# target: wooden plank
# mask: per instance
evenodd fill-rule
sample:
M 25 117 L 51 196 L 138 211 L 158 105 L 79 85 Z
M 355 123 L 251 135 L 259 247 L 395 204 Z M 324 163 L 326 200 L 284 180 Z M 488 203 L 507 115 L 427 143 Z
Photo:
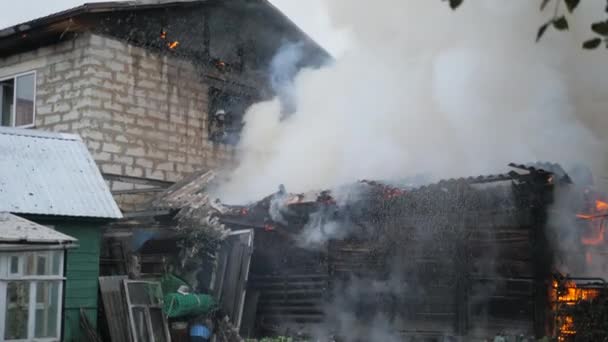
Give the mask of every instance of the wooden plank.
M 125 276 L 109 276 L 107 277 L 99 277 L 99 283 L 102 299 L 105 315 L 112 342 L 130 342 L 129 330 L 127 313 L 125 308 L 126 302 L 122 289 L 123 281 L 129 277 Z
M 92 326 L 96 327 L 97 322 L 98 290 L 97 280 L 99 269 L 99 256 L 101 233 L 101 227 L 96 224 L 65 223 L 56 226 L 57 230 L 78 239 L 78 248 L 68 250 L 66 261 L 66 274 L 64 311 L 65 315 L 63 341 L 82 341 L 86 340 L 84 332 L 80 325 L 80 308 L 84 308 Z M 88 265 L 86 269 L 81 268 L 83 264 Z

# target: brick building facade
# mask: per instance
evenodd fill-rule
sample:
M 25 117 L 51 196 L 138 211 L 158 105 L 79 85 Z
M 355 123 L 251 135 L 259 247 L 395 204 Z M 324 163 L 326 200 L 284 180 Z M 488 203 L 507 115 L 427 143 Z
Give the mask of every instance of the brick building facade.
M 285 41 L 277 37 L 271 48 L 251 48 L 258 56 L 248 55 L 238 72 L 228 72 L 214 67 L 209 63 L 201 63 L 196 48 L 189 48 L 187 53 L 178 53 L 133 40 L 107 28 L 101 29 L 98 21 L 114 20 L 116 16 L 125 15 L 111 12 L 86 28 L 65 37 L 55 37 L 45 44 L 11 44 L 10 38 L 0 37 L 0 48 L 3 43 L 13 49 L 0 51 L 0 80 L 30 73 L 35 74 L 35 128 L 81 135 L 109 184 L 122 210 L 129 211 L 139 210 L 158 188 L 163 188 L 197 170 L 228 167 L 234 163 L 234 145 L 212 142 L 209 138 L 210 95 L 216 89 L 242 95 L 241 101 L 252 102 L 272 95 L 267 75 L 269 59 Z M 166 4 L 147 13 L 145 18 L 155 18 L 163 23 L 171 17 Z M 205 28 L 203 36 L 216 32 L 222 43 L 214 54 L 222 54 L 231 38 L 224 31 Z M 313 53 L 325 56 L 323 51 L 315 47 Z M 127 8 L 126 11 L 152 10 L 146 7 L 139 9 Z M 192 35 L 192 31 L 181 34 L 180 39 Z M 69 19 L 73 22 L 81 14 L 75 13 Z M 247 39 L 251 46 L 256 39 Z M 260 55 L 266 55 L 260 63 Z M 208 47 L 201 49 L 209 53 Z
M 209 86 L 198 77 L 195 66 L 190 61 L 156 54 L 142 48 L 130 46 L 115 39 L 92 34 L 87 34 L 76 39 L 0 60 L 0 75 L 7 76 L 31 72 L 36 72 L 36 116 L 35 127 L 52 131 L 78 133 L 85 141 L 104 175 L 109 176 L 121 176 L 168 182 L 174 182 L 195 170 L 218 167 L 231 159 L 233 146 L 213 143 L 208 139 L 206 130 Z M 148 187 L 133 183 L 110 180 L 112 191 L 133 190 L 137 187 Z M 124 209 L 130 209 L 129 205 L 141 201 L 142 195 L 117 195 L 118 200 Z

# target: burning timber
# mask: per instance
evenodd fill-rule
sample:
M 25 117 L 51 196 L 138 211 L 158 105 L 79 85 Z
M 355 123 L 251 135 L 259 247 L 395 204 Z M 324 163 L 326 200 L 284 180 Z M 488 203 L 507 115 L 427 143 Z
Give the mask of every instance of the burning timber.
M 606 199 L 585 184 L 575 184 L 559 166 L 554 164 L 520 165 L 511 164 L 512 171 L 506 174 L 449 180 L 417 188 L 391 186 L 380 182 L 366 181 L 330 191 L 290 195 L 282 185 L 278 192 L 248 206 L 232 206 L 209 200 L 205 191 L 214 178 L 212 173 L 198 175 L 163 195 L 164 206 L 179 210 L 177 216 L 183 223 L 204 217 L 234 231 L 254 230 L 253 253 L 247 267 L 248 273 L 243 309 L 236 325 L 244 337 L 288 335 L 325 339 L 329 336 L 347 341 L 370 340 L 405 340 L 409 337 L 424 337 L 433 340 L 464 338 L 470 342 L 500 335 L 535 337 L 552 336 L 561 341 L 593 341 L 604 338 L 607 330 L 598 318 L 608 316 L 608 294 L 604 280 L 588 272 L 600 272 L 607 250 L 604 245 L 604 223 L 608 210 Z M 569 242 L 566 249 L 559 243 L 565 239 Z M 556 199 L 568 193 L 567 201 Z

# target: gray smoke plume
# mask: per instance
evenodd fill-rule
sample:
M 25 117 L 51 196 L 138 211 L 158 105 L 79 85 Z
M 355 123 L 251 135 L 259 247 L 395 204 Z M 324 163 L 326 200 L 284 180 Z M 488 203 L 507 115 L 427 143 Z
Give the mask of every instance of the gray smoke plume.
M 303 43 L 289 43 L 282 46 L 271 62 L 270 75 L 271 85 L 282 105 L 283 116 L 292 113 L 296 110 L 296 96 L 293 81 L 298 71 L 298 67 L 303 57 Z
M 334 63 L 318 70 L 303 70 L 292 80 L 290 72 L 297 59 L 287 46 L 276 57 L 273 70 L 287 70 L 285 76 L 274 76 L 287 90 L 278 92 L 278 98 L 251 106 L 245 117 L 246 125 L 238 148 L 239 164 L 219 191 L 221 197 L 228 202 L 245 202 L 261 198 L 274 190 L 280 182 L 293 192 L 330 188 L 362 179 L 399 179 L 415 175 L 429 175 L 431 181 L 442 178 L 501 172 L 509 162 L 550 161 L 568 165 L 578 163 L 589 165 L 596 174 L 603 174 L 604 158 L 599 147 L 604 141 L 603 127 L 608 127 L 608 116 L 603 115 L 608 89 L 608 70 L 605 66 L 605 53 L 580 50 L 580 43 L 589 38 L 589 24 L 601 15 L 605 2 L 598 0 L 582 2 L 574 16 L 569 17 L 570 31 L 557 33 L 550 30 L 538 45 L 534 41 L 539 26 L 547 21 L 550 14 L 539 12 L 537 0 L 470 0 L 454 13 L 445 2 L 437 0 L 316 0 L 332 25 L 348 37 Z M 328 322 L 320 335 L 335 327 L 350 340 L 396 341 L 395 330 L 380 313 L 370 316 L 367 324 L 360 325 L 352 314 L 352 306 L 362 295 L 382 293 L 398 297 L 401 289 L 415 289 L 413 282 L 401 270 L 393 272 L 380 288 L 369 279 L 353 280 L 327 309 L 338 322 Z M 318 220 L 312 220 L 301 240 L 306 244 L 324 243 L 328 237 L 319 233 Z M 483 301 L 494 288 L 475 288 L 474 300 Z M 283 115 L 285 98 L 296 107 L 290 116 Z M 486 273 L 492 274 L 494 255 L 487 257 Z M 327 221 L 327 231 L 342 233 L 333 221 Z M 292 6 L 307 12 L 308 2 L 293 2 Z M 482 321 L 474 330 L 486 332 Z M 432 229 L 433 221 L 421 226 Z M 407 251 L 414 256 L 423 250 Z
M 240 163 L 219 193 L 229 202 L 242 202 L 259 198 L 273 191 L 279 182 L 296 192 L 329 187 L 362 179 L 394 179 L 425 172 L 439 178 L 495 172 L 511 161 L 549 160 L 564 163 L 580 161 L 595 167 L 602 166 L 602 156 L 596 148 L 601 137 L 596 125 L 602 118 L 590 115 L 599 112 L 606 94 L 604 59 L 579 48 L 588 33 L 588 25 L 602 8 L 601 0 L 585 2 L 571 19 L 571 32 L 550 32 L 537 45 L 534 40 L 538 26 L 547 20 L 546 15 L 539 12 L 536 2 L 527 0 L 501 1 L 497 0 L 469 1 L 458 11 L 452 12 L 445 2 L 422 0 L 379 0 L 372 4 L 358 0 L 324 0 L 328 16 L 338 29 L 348 31 L 351 38 L 347 49 L 330 65 L 319 70 L 303 70 L 295 78 L 292 86 L 288 81 L 288 90 L 297 106 L 294 114 L 284 119 L 279 99 L 257 104 L 250 108 L 245 118 L 246 124 L 239 147 Z M 298 59 L 286 47 L 279 55 L 274 65 L 287 65 Z

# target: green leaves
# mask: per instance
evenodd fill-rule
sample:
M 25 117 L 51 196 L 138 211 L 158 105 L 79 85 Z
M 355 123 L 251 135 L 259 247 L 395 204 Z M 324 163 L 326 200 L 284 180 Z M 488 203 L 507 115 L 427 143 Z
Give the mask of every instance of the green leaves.
M 595 49 L 601 44 L 602 40 L 601 38 L 595 38 L 585 41 L 582 45 L 584 49 Z
M 569 27 L 568 22 L 564 16 L 561 16 L 561 17 L 553 19 L 552 23 L 555 28 L 561 31 L 566 30 L 568 30 Z
M 568 22 L 564 15 L 560 17 L 557 17 L 552 19 L 540 27 L 537 32 L 536 41 L 538 42 L 542 37 L 545 33 L 549 26 L 551 25 L 560 31 L 568 30 L 569 26 Z
M 451 9 L 455 10 L 456 9 L 462 4 L 464 0 L 449 0 L 449 4 L 451 8 Z M 446 0 L 442 0 L 444 1 Z
M 576 8 L 579 5 L 580 1 L 581 0 L 564 0 L 569 12 L 572 13 Z
M 591 26 L 592 31 L 600 35 L 604 36 L 608 36 L 608 21 L 603 21 L 605 22 L 601 22 L 593 23 Z
M 542 37 L 551 23 L 552 22 L 548 22 L 546 23 L 540 27 L 537 33 L 536 41 L 538 42 Z
M 606 21 L 598 22 L 591 24 L 591 30 L 595 33 L 603 37 L 598 37 L 588 40 L 583 43 L 583 49 L 596 49 L 600 45 L 602 41 L 608 41 L 608 20 Z
M 554 14 L 551 20 L 540 26 L 535 37 L 537 42 L 543 37 L 549 27 L 552 26 L 559 31 L 564 31 L 569 30 L 569 23 L 566 15 L 573 13 L 577 9 L 581 2 L 580 0 L 540 0 L 540 10 L 544 11 L 549 4 L 555 4 Z M 608 48 L 608 20 L 594 23 L 590 26 L 592 31 L 602 37 L 596 37 L 583 42 L 582 47 L 589 50 L 598 48 L 605 41 Z M 441 0 L 444 1 L 448 1 L 451 8 L 455 10 L 461 6 L 464 0 Z M 568 12 L 560 11 L 560 6 L 564 2 Z M 608 0 L 607 1 L 606 11 L 608 14 Z

